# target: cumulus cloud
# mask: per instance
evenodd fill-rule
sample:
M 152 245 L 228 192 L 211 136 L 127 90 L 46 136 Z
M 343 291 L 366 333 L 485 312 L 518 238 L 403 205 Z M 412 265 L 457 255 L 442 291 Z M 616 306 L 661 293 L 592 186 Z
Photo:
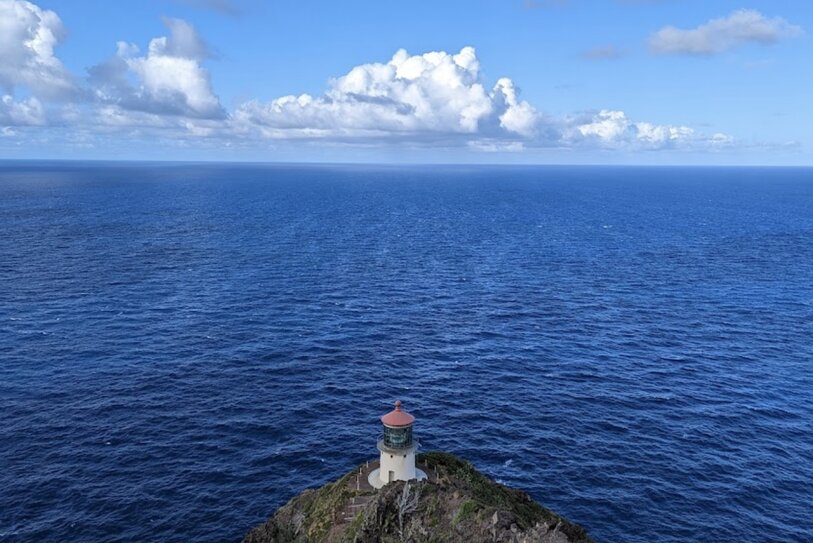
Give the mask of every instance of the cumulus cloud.
M 75 93 L 75 87 L 69 73 L 55 55 L 54 50 L 64 37 L 64 30 L 61 19 L 55 12 L 43 9 L 27 1 L 13 0 L 0 0 L 0 86 L 8 93 L 13 93 L 16 87 L 25 87 L 38 96 L 50 98 L 65 98 Z
M 735 142 L 730 136 L 718 133 L 711 136 L 699 133 L 690 127 L 679 125 L 659 125 L 648 122 L 630 120 L 625 112 L 616 110 L 600 110 L 567 119 L 563 134 L 563 141 L 575 146 L 588 146 L 609 149 L 646 150 L 692 148 L 718 148 L 731 145 Z
M 694 29 L 679 29 L 672 26 L 664 27 L 649 38 L 649 49 L 655 54 L 682 54 L 709 55 L 720 53 L 746 43 L 754 43 L 766 45 L 801 34 L 802 30 L 799 26 L 792 25 L 781 17 L 768 18 L 758 11 L 750 9 L 743 9 L 732 12 L 729 16 L 710 20 Z
M 577 142 L 591 142 L 603 147 L 620 147 L 635 144 L 646 146 L 663 146 L 687 141 L 694 137 L 694 130 L 688 127 L 682 126 L 655 125 L 647 122 L 632 122 L 623 111 L 611 110 L 601 110 L 571 120 L 565 135 L 566 140 Z
M 151 40 L 146 54 L 141 56 L 137 45 L 118 41 L 116 55 L 104 63 L 93 67 L 89 70 L 90 80 L 96 99 L 105 104 L 132 111 L 206 119 L 225 118 L 225 112 L 213 90 L 208 73 L 201 63 L 209 56 L 208 48 L 192 25 L 183 20 L 166 18 L 164 22 L 170 31 L 170 35 Z M 135 79 L 135 86 L 130 80 Z
M 405 135 L 421 133 L 448 134 L 476 134 L 490 129 L 527 136 L 532 130 L 537 111 L 527 102 L 519 100 L 517 91 L 510 79 L 500 79 L 491 91 L 487 90 L 480 76 L 480 64 L 473 47 L 465 47 L 456 54 L 439 51 L 414 56 L 400 49 L 388 63 L 373 63 L 356 66 L 346 74 L 330 82 L 330 88 L 324 95 L 315 97 L 306 94 L 278 98 L 268 103 L 251 101 L 239 107 L 235 113 L 235 120 L 244 127 L 256 127 L 269 137 L 304 137 Z
M 541 116 L 528 102 L 519 100 L 518 96 L 519 92 L 510 78 L 501 78 L 497 82 L 491 94 L 491 98 L 497 106 L 496 110 L 500 113 L 498 117 L 500 126 L 508 132 L 526 136 L 530 136 L 534 134 Z

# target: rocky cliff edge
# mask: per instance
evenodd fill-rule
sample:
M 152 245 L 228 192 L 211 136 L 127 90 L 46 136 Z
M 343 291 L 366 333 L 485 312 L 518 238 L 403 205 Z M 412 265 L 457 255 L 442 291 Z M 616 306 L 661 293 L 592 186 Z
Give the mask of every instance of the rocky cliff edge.
M 374 466 L 364 464 L 338 480 L 319 489 L 306 490 L 282 507 L 265 523 L 252 529 L 243 539 L 243 543 L 448 543 L 455 542 L 478 543 L 593 543 L 585 530 L 536 503 L 524 492 L 501 485 L 481 474 L 470 464 L 450 454 L 431 452 L 418 456 L 419 467 L 427 472 L 429 479 L 425 481 L 394 482 L 377 491 L 367 484 L 366 475 Z

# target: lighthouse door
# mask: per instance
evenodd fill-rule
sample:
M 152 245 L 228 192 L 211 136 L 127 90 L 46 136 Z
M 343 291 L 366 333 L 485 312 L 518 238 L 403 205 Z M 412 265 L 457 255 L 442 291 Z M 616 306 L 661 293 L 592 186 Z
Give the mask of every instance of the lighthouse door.
M 390 470 L 388 473 L 388 482 L 393 482 L 395 479 L 395 475 L 394 471 Z

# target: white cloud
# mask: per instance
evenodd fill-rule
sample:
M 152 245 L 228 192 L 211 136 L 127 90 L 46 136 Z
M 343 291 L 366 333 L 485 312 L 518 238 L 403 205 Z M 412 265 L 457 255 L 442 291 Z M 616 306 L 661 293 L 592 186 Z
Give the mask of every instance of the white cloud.
M 594 137 L 601 141 L 615 141 L 624 138 L 632 125 L 627 119 L 625 113 L 621 111 L 603 110 L 595 115 L 589 122 L 575 125 L 575 132 L 584 137 Z
M 649 42 L 650 50 L 656 54 L 684 54 L 709 55 L 722 52 L 746 43 L 771 44 L 785 38 L 796 36 L 803 32 L 799 26 L 792 25 L 781 17 L 767 18 L 757 10 L 742 9 L 732 12 L 729 16 L 710 20 L 694 29 L 686 30 L 668 26 L 663 28 L 651 36 Z
M 150 41 L 146 55 L 140 56 L 137 45 L 121 42 L 117 43 L 117 54 L 106 62 L 90 69 L 90 79 L 96 97 L 100 102 L 127 110 L 163 115 L 170 115 L 209 119 L 225 117 L 225 112 L 213 90 L 208 72 L 200 64 L 208 55 L 208 48 L 190 23 L 177 19 L 165 19 L 164 22 L 170 31 L 170 36 L 156 38 Z M 130 83 L 132 77 L 138 82 L 135 86 Z
M 13 93 L 16 87 L 26 87 L 37 96 L 53 98 L 63 98 L 71 95 L 76 91 L 69 73 L 54 53 L 54 48 L 63 39 L 64 31 L 61 20 L 55 12 L 43 9 L 27 1 L 13 0 L 0 0 L 0 85 L 6 92 Z
M 37 98 L 31 97 L 21 101 L 16 101 L 11 95 L 4 95 L 0 100 L 0 126 L 6 127 L 15 126 L 40 126 L 46 124 L 46 118 L 43 106 Z
M 492 99 L 498 104 L 497 110 L 503 112 L 499 116 L 500 126 L 507 131 L 526 136 L 531 136 L 535 131 L 541 115 L 527 102 L 518 100 L 518 91 L 511 80 L 507 78 L 501 78 L 497 82 L 491 95 Z
M 345 75 L 331 81 L 329 90 L 322 96 L 314 97 L 309 95 L 285 96 L 266 103 L 251 101 L 240 106 L 235 113 L 236 124 L 246 130 L 257 129 L 267 137 L 358 137 L 383 136 L 404 137 L 417 134 L 440 134 L 455 135 L 478 134 L 491 130 L 526 135 L 532 132 L 536 111 L 526 102 L 518 100 L 516 91 L 510 79 L 501 79 L 489 94 L 480 77 L 480 65 L 473 47 L 464 47 L 457 55 L 441 51 L 412 55 L 400 49 L 387 64 L 373 63 L 356 66 Z
M 611 149 L 654 149 L 703 146 L 711 143 L 713 139 L 697 133 L 690 126 L 658 125 L 647 122 L 630 120 L 623 111 L 611 110 L 601 110 L 582 117 L 570 119 L 564 133 L 564 140 L 577 145 L 591 145 Z

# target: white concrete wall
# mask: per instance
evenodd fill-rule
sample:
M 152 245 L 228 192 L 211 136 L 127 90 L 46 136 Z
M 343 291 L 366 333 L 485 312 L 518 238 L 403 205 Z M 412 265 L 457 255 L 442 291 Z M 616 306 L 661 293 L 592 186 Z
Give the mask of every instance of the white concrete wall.
M 394 471 L 394 480 L 411 480 L 417 478 L 415 464 L 415 447 L 404 450 L 401 454 L 381 451 L 380 456 L 380 472 L 379 477 L 385 483 L 389 482 L 389 472 Z

